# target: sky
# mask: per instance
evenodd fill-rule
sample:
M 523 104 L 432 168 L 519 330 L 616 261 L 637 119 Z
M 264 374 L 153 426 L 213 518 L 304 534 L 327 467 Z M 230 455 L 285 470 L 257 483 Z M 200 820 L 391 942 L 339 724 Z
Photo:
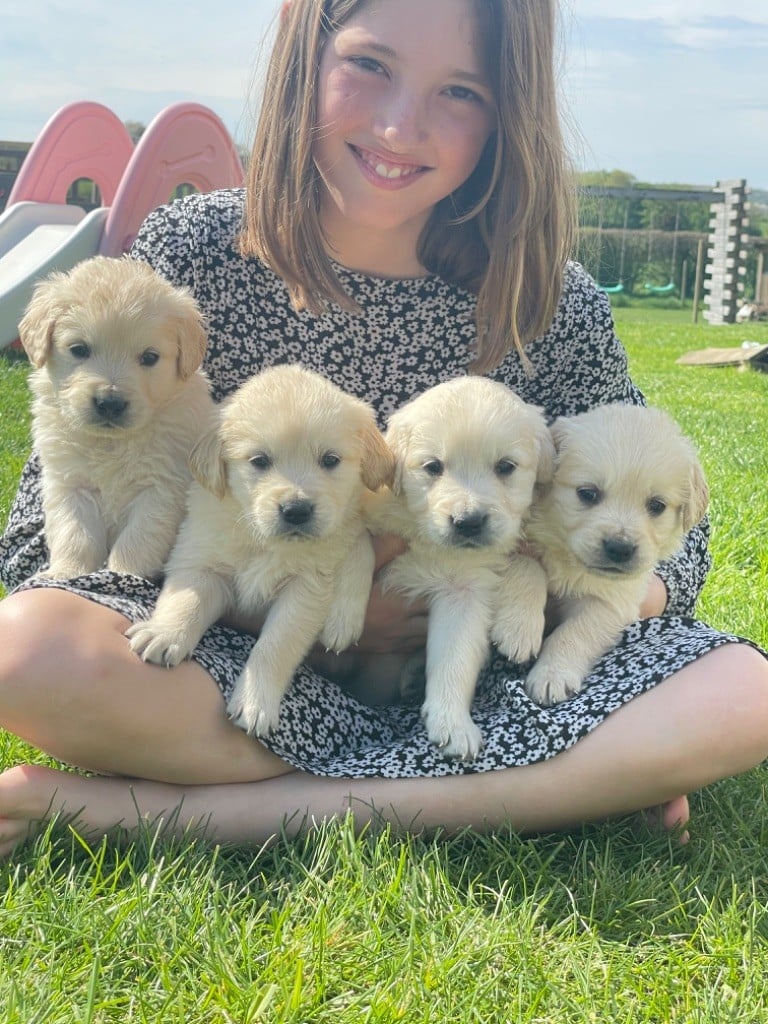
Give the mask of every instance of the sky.
M 562 0 L 560 79 L 569 140 L 579 170 L 622 170 L 645 182 L 711 186 L 720 181 L 743 177 L 753 189 L 768 189 L 768 0 Z M 135 0 L 123 5 L 97 0 L 4 0 L 0 45 L 0 140 L 33 141 L 49 118 L 65 103 L 87 99 L 107 105 L 121 120 L 148 123 L 166 106 L 181 100 L 202 103 L 216 112 L 238 144 L 249 145 L 258 101 L 258 64 L 280 5 L 278 0 L 195 0 Z

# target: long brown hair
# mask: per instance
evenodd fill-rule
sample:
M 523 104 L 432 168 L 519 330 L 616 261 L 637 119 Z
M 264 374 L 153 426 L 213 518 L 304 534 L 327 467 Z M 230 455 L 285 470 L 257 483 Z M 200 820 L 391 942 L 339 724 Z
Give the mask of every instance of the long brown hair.
M 484 59 L 496 100 L 497 125 L 473 173 L 459 189 L 436 206 L 419 240 L 419 261 L 432 272 L 477 294 L 478 343 L 472 370 L 482 373 L 496 366 L 514 346 L 524 357 L 524 345 L 547 329 L 555 313 L 562 288 L 564 267 L 572 248 L 574 224 L 574 192 L 558 115 L 554 64 L 558 0 L 473 0 L 477 9 Z M 325 248 L 319 216 L 320 179 L 312 157 L 313 130 L 317 120 L 317 71 L 325 41 L 369 0 L 295 0 L 284 8 L 266 73 L 265 87 L 247 179 L 246 219 L 240 243 L 244 255 L 256 255 L 285 280 L 295 306 L 319 313 L 329 301 L 350 309 L 357 308 L 339 282 Z

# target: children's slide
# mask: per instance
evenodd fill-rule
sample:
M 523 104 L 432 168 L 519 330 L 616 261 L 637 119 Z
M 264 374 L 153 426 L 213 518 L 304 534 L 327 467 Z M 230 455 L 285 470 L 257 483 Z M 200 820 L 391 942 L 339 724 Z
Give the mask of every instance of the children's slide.
M 6 209 L 0 217 L 0 348 L 11 343 L 18 337 L 18 323 L 31 296 L 35 281 L 54 270 L 69 270 L 79 261 L 96 253 L 111 204 L 134 148 L 126 128 L 112 111 L 98 103 L 82 102 L 67 105 L 52 116 L 27 154 L 10 194 Z M 65 204 L 69 187 L 81 177 L 96 182 L 105 205 L 86 214 L 82 208 Z
M 29 202 L 14 204 L 0 219 L 0 348 L 12 343 L 18 336 L 18 324 L 30 299 L 35 281 L 55 270 L 67 270 L 96 252 L 109 211 L 102 206 L 86 214 L 81 207 Z
M 123 124 L 111 110 L 96 103 L 80 102 L 62 108 L 48 121 L 25 159 L 0 220 L 0 349 L 18 338 L 18 325 L 37 281 L 54 270 L 69 270 L 79 262 L 98 253 L 114 257 L 127 250 L 141 222 L 152 209 L 168 201 L 179 184 L 188 184 L 199 191 L 241 185 L 245 174 L 236 148 L 222 123 L 212 111 L 195 103 L 176 103 L 154 118 L 135 148 Z M 66 195 L 72 183 L 83 177 L 96 183 L 104 205 L 87 213 L 80 207 L 66 204 Z

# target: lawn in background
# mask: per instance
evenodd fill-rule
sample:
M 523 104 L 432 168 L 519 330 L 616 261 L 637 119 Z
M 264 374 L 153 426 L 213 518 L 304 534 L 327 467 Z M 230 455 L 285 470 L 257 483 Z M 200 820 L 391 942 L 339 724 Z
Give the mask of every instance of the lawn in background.
M 492 835 L 398 839 L 385 832 L 355 837 L 347 824 L 334 825 L 301 840 L 281 841 L 271 850 L 213 849 L 194 839 L 160 847 L 148 833 L 127 850 L 104 844 L 91 851 L 74 836 L 43 837 L 0 870 L 0 1004 L 4 1024 L 178 1022 L 197 1024 L 405 1022 L 409 1024 L 488 1022 L 747 1024 L 765 1020 L 768 992 L 768 841 L 765 772 L 762 768 L 692 795 L 691 841 L 685 848 L 628 820 L 525 840 L 502 828 Z M 744 339 L 768 342 L 768 325 L 715 328 L 645 308 L 617 310 L 618 331 L 629 352 L 631 371 L 651 402 L 669 409 L 695 441 L 711 484 L 714 568 L 701 600 L 702 618 L 768 645 L 767 374 L 677 366 L 681 353 L 710 346 L 739 346 Z M 27 448 L 28 424 L 24 362 L 0 355 L 0 520 L 4 519 Z M 0 758 L 5 765 L 39 755 L 10 736 L 0 737 Z

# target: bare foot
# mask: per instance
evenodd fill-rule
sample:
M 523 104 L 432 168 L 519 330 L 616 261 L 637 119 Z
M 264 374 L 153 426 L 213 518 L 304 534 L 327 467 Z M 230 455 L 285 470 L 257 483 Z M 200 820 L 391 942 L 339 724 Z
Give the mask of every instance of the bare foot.
M 649 808 L 643 812 L 644 821 L 651 830 L 661 828 L 667 831 L 677 833 L 679 843 L 684 846 L 690 839 L 689 831 L 685 828 L 690 816 L 690 810 L 687 795 L 682 795 L 653 808 Z
M 59 780 L 66 777 L 66 773 L 38 765 L 21 765 L 11 768 L 0 774 L 0 858 L 6 858 L 19 846 L 34 837 L 56 811 L 55 805 Z
M 189 812 L 180 817 L 179 812 L 187 790 L 172 784 L 104 776 L 88 776 L 38 765 L 27 764 L 13 767 L 0 774 L 0 859 L 8 857 L 16 848 L 34 837 L 55 818 L 58 826 L 70 826 L 86 841 L 97 841 L 107 835 L 125 839 L 144 827 L 157 828 L 169 835 L 191 835 L 194 828 L 202 835 L 205 831 L 208 815 L 207 810 L 199 816 Z M 192 792 L 208 791 L 207 787 L 192 787 Z

